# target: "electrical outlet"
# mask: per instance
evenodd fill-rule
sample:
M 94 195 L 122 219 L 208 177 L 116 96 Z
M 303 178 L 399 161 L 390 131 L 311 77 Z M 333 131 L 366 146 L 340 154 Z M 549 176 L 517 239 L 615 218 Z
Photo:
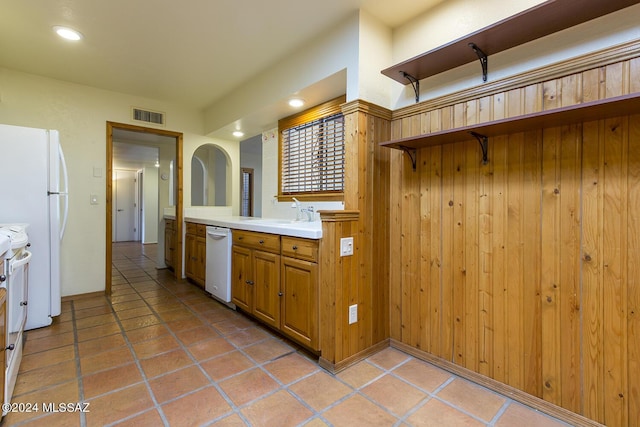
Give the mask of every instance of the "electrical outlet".
M 358 315 L 357 314 L 358 305 L 356 304 L 349 306 L 349 324 L 352 324 L 357 322 Z
M 353 255 L 353 237 L 348 237 L 346 238 L 341 238 L 340 241 L 340 256 L 349 256 Z

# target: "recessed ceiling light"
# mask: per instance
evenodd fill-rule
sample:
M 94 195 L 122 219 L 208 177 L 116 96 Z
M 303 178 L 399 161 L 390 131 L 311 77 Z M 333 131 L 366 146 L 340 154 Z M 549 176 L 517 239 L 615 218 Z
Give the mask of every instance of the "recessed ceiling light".
M 289 100 L 289 105 L 296 108 L 301 107 L 304 105 L 304 100 L 297 98 L 293 98 Z
M 245 135 L 244 134 L 242 131 L 237 130 L 233 132 L 233 136 L 237 137 L 241 137 Z
M 55 32 L 61 37 L 68 40 L 77 41 L 82 39 L 83 38 L 82 34 L 77 31 L 67 27 L 60 26 L 57 26 L 53 27 Z

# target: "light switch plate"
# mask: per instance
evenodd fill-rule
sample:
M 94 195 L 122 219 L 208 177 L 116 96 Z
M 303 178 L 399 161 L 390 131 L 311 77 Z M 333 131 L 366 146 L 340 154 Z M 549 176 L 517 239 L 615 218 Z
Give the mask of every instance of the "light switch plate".
M 358 315 L 357 314 L 357 308 L 358 308 L 357 304 L 356 304 L 349 306 L 349 324 L 352 324 L 357 322 Z
M 353 255 L 353 237 L 348 237 L 346 238 L 341 238 L 340 241 L 340 256 L 349 256 Z

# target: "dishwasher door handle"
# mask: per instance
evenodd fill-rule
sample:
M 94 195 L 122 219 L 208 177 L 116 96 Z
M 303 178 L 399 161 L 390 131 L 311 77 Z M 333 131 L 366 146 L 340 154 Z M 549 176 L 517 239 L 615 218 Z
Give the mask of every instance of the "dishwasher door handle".
M 229 234 L 227 233 L 220 233 L 212 231 L 208 231 L 207 234 L 211 237 L 216 240 L 220 240 L 224 238 L 229 236 Z

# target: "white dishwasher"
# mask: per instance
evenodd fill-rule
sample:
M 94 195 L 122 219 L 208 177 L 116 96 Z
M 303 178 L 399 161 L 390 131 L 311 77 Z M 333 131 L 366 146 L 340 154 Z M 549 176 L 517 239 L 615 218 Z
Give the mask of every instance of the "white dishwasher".
M 212 226 L 206 226 L 206 267 L 205 290 L 217 299 L 226 304 L 232 306 L 231 301 L 231 259 L 232 237 L 231 229 L 227 228 Z

